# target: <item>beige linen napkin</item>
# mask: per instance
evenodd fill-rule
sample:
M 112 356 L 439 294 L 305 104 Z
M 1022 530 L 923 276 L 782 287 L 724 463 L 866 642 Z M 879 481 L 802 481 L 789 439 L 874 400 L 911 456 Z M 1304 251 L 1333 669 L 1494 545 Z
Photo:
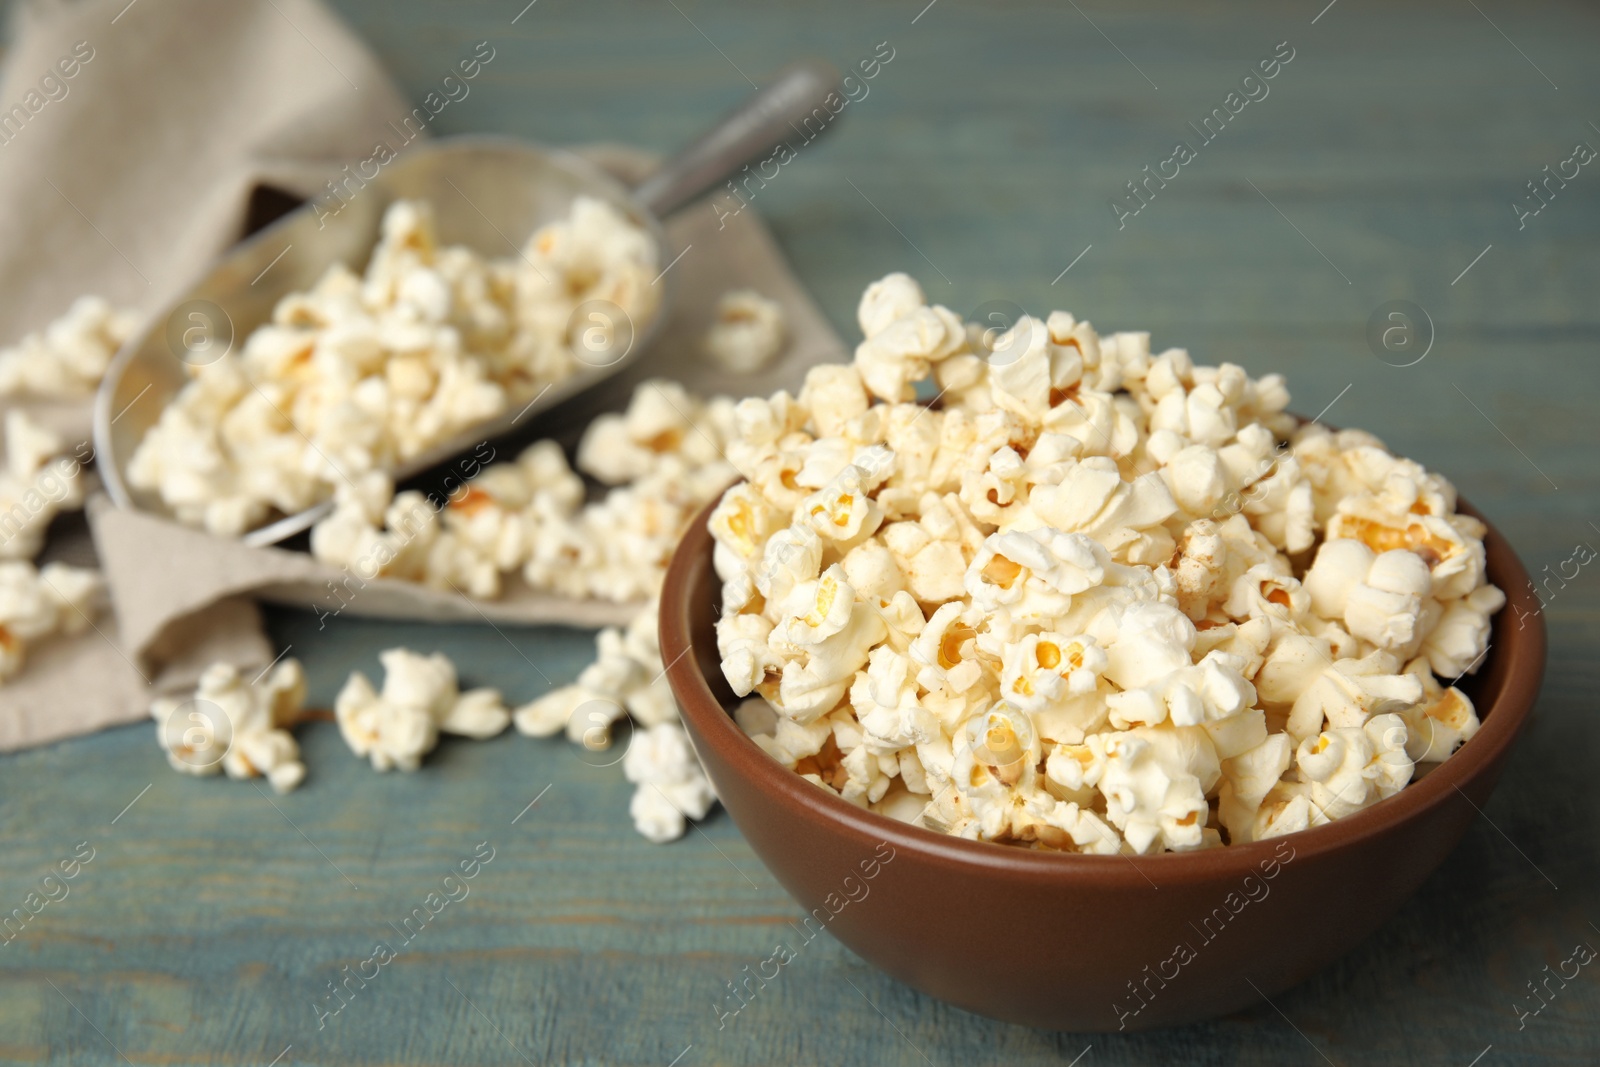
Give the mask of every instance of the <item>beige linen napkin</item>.
M 262 186 L 307 196 L 408 107 L 364 45 L 315 0 L 83 0 L 19 5 L 0 85 L 0 342 L 8 343 L 56 318 L 81 294 L 98 294 L 118 305 L 153 313 L 196 278 L 213 257 L 240 237 Z M 147 682 L 170 688 L 192 681 L 201 666 L 214 659 L 264 663 L 271 658 L 253 602 L 235 599 L 212 602 L 145 641 L 129 642 L 109 613 L 76 637 L 47 639 L 30 648 L 23 672 L 0 687 L 0 751 L 25 747 L 141 717 L 150 697 Z M 88 436 L 90 401 L 38 403 L 22 404 L 74 443 Z M 68 519 L 43 556 L 93 564 L 82 529 Z

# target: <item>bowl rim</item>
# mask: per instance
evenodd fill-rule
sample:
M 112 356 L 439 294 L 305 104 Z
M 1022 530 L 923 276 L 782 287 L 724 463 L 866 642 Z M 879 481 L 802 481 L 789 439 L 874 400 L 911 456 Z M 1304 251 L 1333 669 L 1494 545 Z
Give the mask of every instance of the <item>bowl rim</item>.
M 1107 888 L 1190 884 L 1242 878 L 1301 856 L 1326 855 L 1373 839 L 1448 802 L 1455 793 L 1479 808 L 1466 791 L 1505 755 L 1528 719 L 1542 681 L 1547 651 L 1545 623 L 1525 568 L 1503 536 L 1465 501 L 1458 498 L 1457 511 L 1485 521 L 1486 576 L 1507 594 L 1497 622 L 1502 626 L 1517 607 L 1532 615 L 1534 625 L 1522 628 L 1497 699 L 1480 713 L 1481 729 L 1449 757 L 1394 795 L 1331 823 L 1275 838 L 1194 851 L 1110 856 L 1031 849 L 944 835 L 861 808 L 815 786 L 773 759 L 743 732 L 712 691 L 694 656 L 690 619 L 691 580 L 700 565 L 716 579 L 710 563 L 714 546 L 707 524 L 721 493 L 694 518 L 670 561 L 660 598 L 659 639 L 667 676 L 695 743 L 704 745 L 779 801 L 856 839 L 869 850 L 877 842 L 904 849 L 935 865 L 999 874 L 1028 881 L 1083 881 Z M 1292 851 L 1287 859 L 1280 854 L 1286 841 Z

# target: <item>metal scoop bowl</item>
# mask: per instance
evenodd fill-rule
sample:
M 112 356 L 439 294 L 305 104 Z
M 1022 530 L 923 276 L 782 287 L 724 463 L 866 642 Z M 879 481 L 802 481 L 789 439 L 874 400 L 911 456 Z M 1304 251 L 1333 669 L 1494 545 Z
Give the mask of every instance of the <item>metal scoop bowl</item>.
M 791 66 L 632 190 L 573 153 L 499 136 L 455 136 L 408 148 L 334 211 L 305 204 L 238 244 L 167 310 L 153 319 L 115 355 L 96 395 L 93 427 L 99 474 L 112 500 L 120 507 L 172 516 L 157 493 L 133 488 L 126 471 L 136 448 L 190 378 L 189 368 L 219 358 L 265 321 L 284 294 L 308 290 L 334 263 L 362 268 L 377 242 L 384 211 L 398 198 L 430 201 L 440 245 L 463 245 L 487 256 L 519 255 L 524 241 L 537 227 L 562 217 L 580 194 L 604 200 L 652 236 L 662 265 L 670 258 L 659 219 L 686 204 L 788 138 L 817 111 L 831 119 L 822 101 L 839 87 L 839 72 L 826 62 L 808 60 Z M 513 397 L 505 412 L 412 457 L 388 472 L 398 480 L 420 473 L 499 435 L 620 371 L 645 351 L 665 320 L 672 294 L 670 272 L 655 280 L 664 290 L 648 322 L 616 321 L 620 308 L 578 308 L 596 322 L 603 344 L 573 344 L 578 370 L 533 397 Z M 256 527 L 241 538 L 250 546 L 269 546 L 306 530 L 332 511 L 331 499 Z

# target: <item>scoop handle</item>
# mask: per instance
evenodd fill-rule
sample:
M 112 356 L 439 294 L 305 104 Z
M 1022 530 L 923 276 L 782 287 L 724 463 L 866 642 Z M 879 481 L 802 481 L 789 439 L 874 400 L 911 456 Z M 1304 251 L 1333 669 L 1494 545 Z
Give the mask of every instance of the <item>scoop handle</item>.
M 825 60 L 805 59 L 788 66 L 766 87 L 759 90 L 642 182 L 634 194 L 656 217 L 663 217 L 738 172 L 746 164 L 774 149 L 781 142 L 807 142 L 830 127 L 839 115 L 824 103 L 831 93 L 836 97 L 836 107 L 841 108 L 845 97 L 839 94 L 841 77 L 837 68 Z

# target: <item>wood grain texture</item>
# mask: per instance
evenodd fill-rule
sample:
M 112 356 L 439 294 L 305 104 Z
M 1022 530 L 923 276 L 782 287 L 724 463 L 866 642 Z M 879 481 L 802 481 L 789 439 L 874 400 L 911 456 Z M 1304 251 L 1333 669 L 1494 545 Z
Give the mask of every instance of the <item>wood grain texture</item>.
M 439 124 L 444 131 L 500 130 L 554 143 L 610 138 L 668 151 L 797 53 L 818 52 L 846 67 L 887 39 L 896 54 L 827 139 L 808 146 L 756 202 L 826 311 L 848 336 L 861 286 L 891 269 L 908 269 L 958 312 L 1001 297 L 1037 311 L 1066 306 L 1105 328 L 1142 328 L 1205 359 L 1288 373 L 1298 409 L 1376 431 L 1398 450 L 1444 472 L 1502 528 L 1535 574 L 1600 535 L 1598 174 L 1588 167 L 1520 231 L 1508 204 L 1582 139 L 1599 146 L 1594 10 L 1572 5 L 1335 3 L 1166 5 L 1145 10 L 1022 2 L 993 7 L 948 0 L 884 3 L 659 3 L 340 1 L 338 6 L 418 99 L 478 40 L 492 40 L 497 58 Z M 1593 695 L 1600 686 L 1600 569 L 1591 564 L 1548 602 L 1552 657 L 1537 715 L 1483 819 L 1404 911 L 1346 959 L 1269 1004 L 1208 1024 L 1129 1037 L 1046 1034 L 989 1022 L 930 1000 L 874 972 L 829 938 L 819 938 L 721 1030 L 714 1006 L 743 967 L 767 957 L 798 913 L 722 816 L 665 849 L 632 834 L 619 770 L 588 767 L 559 741 L 446 742 L 419 774 L 378 776 L 347 752 L 330 723 L 301 730 L 310 777 L 294 795 L 271 799 L 250 784 L 180 778 L 167 770 L 147 725 L 0 759 L 0 912 L 19 906 L 48 867 L 88 840 L 96 858 L 0 955 L 0 1061 L 258 1064 L 279 1063 L 932 1064 L 1398 1064 L 1591 1064 L 1600 1060 L 1600 972 L 1589 966 L 1520 1030 L 1513 1002 L 1583 941 L 1600 946 L 1600 753 Z M 307 665 L 318 702 L 390 644 L 447 651 L 471 683 L 499 685 L 521 700 L 576 675 L 591 640 L 558 630 L 399 625 L 275 611 L 272 633 Z M 1159 159 L 1282 40 L 1296 57 L 1197 159 L 1119 230 L 1107 201 Z M 484 840 L 496 850 L 462 902 L 450 905 L 320 1030 L 314 1002 Z M 1426 360 L 1403 370 L 1378 361 L 1363 340 L 1368 315 L 1392 298 L 1423 304 L 1439 334 Z

